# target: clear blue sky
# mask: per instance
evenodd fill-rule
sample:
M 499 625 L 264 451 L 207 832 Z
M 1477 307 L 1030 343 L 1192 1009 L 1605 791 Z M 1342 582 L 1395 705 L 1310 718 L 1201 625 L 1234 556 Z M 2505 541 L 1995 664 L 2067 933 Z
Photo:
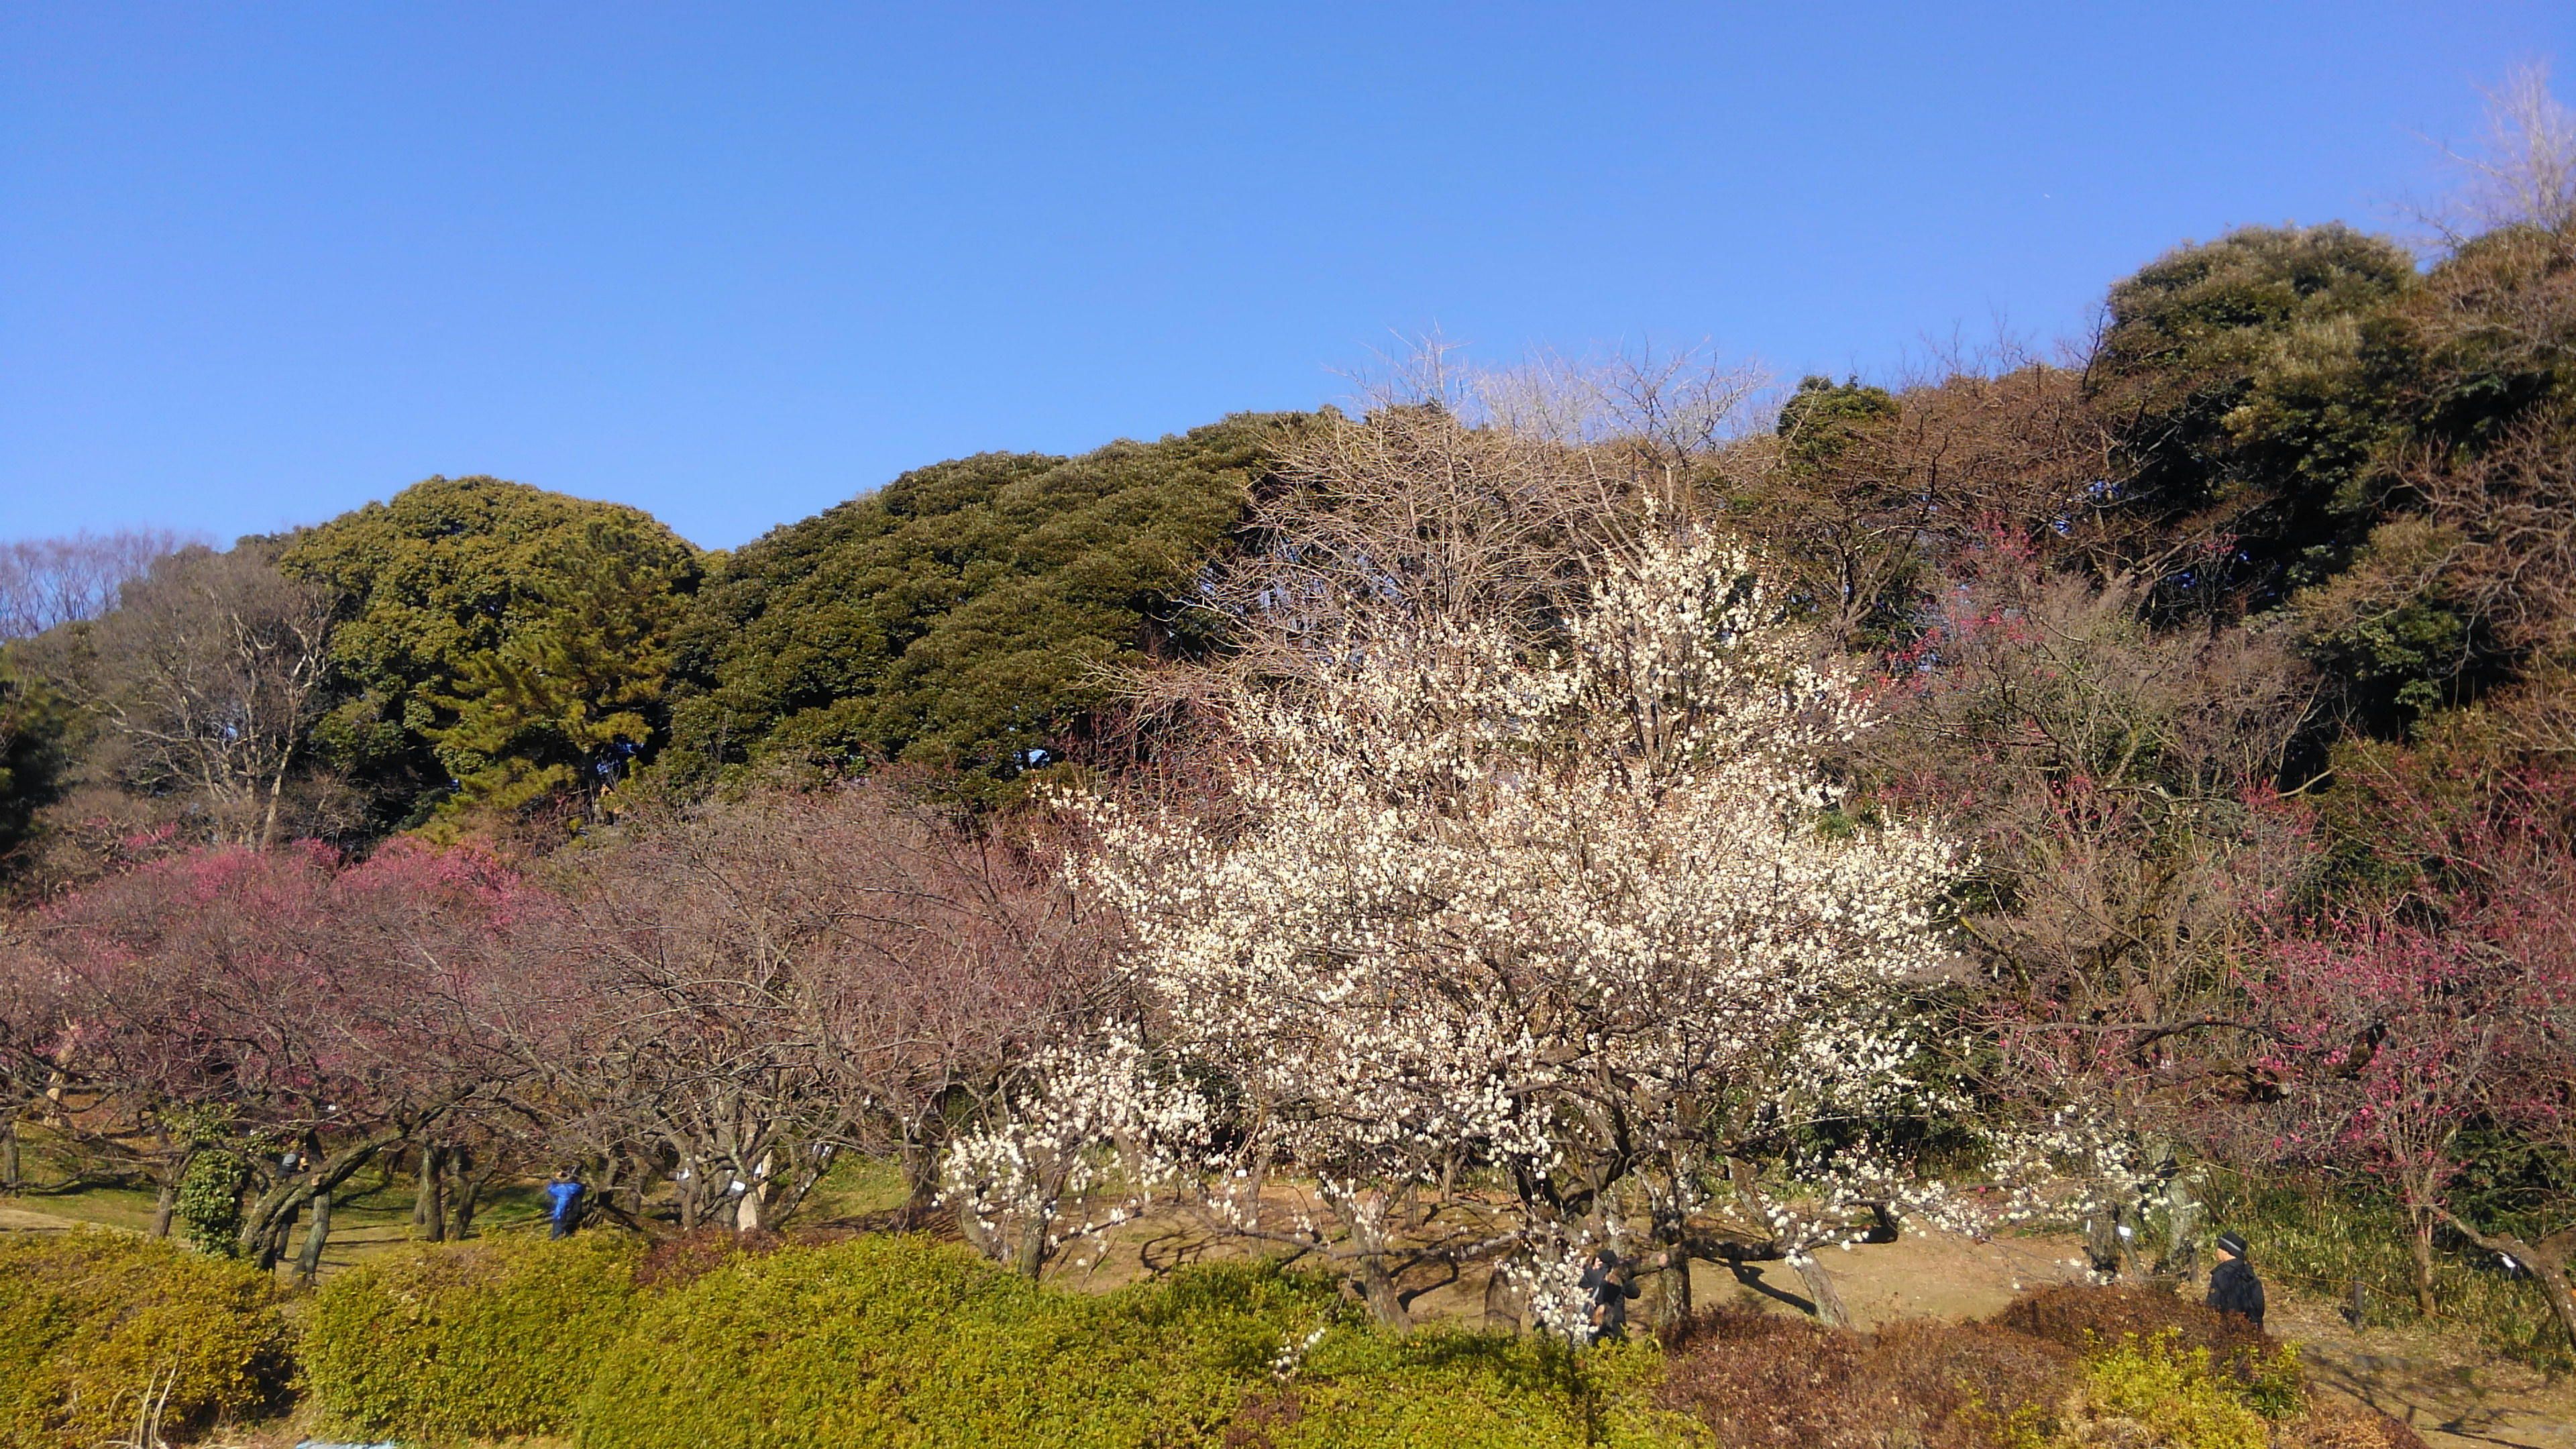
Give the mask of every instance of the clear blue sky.
M 1883 370 L 1929 335 L 2080 331 L 2107 283 L 2176 241 L 2282 219 L 2395 225 L 2395 204 L 2440 186 L 2428 137 L 2467 139 L 2486 83 L 2518 59 L 2554 57 L 2576 90 L 2576 3 L 2310 4 L 1203 6 L 132 5 L 10 1 L 0 11 L 0 538 L 155 521 L 229 535 L 318 520 L 430 474 L 486 473 L 647 507 L 702 545 L 728 546 L 939 458 L 988 449 L 1072 450 L 1175 430 L 1236 410 L 1327 402 L 1393 333 L 1436 328 L 1488 358 L 1622 341 L 1699 342 L 1785 372 Z

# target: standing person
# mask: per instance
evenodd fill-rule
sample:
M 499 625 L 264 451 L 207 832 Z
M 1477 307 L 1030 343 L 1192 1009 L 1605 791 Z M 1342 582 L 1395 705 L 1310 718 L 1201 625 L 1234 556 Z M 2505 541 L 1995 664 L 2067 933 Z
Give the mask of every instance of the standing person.
M 1641 1290 L 1632 1283 L 1620 1281 L 1615 1275 L 1624 1264 L 1613 1248 L 1604 1245 L 1596 1254 L 1580 1280 L 1580 1288 L 1589 1296 L 1590 1305 L 1591 1342 L 1624 1341 L 1627 1300 L 1639 1296 Z
M 2209 1308 L 2247 1318 L 2259 1330 L 2263 1325 L 2265 1314 L 2265 1294 L 2260 1280 L 2246 1259 L 2248 1244 L 2240 1235 L 2231 1231 L 2220 1234 L 2216 1241 L 2217 1263 L 2211 1273 L 2206 1303 Z
M 578 1224 L 585 1188 L 572 1168 L 557 1170 L 545 1191 L 550 1204 L 550 1238 L 558 1239 L 571 1235 Z

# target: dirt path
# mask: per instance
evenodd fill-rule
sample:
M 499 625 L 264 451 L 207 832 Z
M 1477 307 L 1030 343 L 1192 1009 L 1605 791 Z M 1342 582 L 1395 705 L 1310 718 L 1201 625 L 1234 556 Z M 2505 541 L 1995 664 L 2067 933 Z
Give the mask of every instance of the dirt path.
M 2576 1449 L 2576 1385 L 2493 1357 L 2463 1335 L 2350 1328 L 2331 1303 L 2278 1294 L 2266 1326 L 2278 1337 L 2298 1345 L 2313 1383 L 2400 1419 L 2439 1449 Z M 1949 1235 L 1917 1231 L 1893 1244 L 1863 1246 L 1824 1257 L 1846 1305 L 1863 1328 L 1904 1316 L 1987 1317 L 2023 1288 L 2079 1279 L 2083 1272 L 2076 1239 L 2027 1238 L 1977 1242 Z M 1798 1312 L 1805 1302 L 1795 1272 L 1766 1264 L 1761 1287 L 1738 1289 L 1738 1301 Z M 1693 1294 L 1704 1302 L 1714 1301 L 1696 1276 Z

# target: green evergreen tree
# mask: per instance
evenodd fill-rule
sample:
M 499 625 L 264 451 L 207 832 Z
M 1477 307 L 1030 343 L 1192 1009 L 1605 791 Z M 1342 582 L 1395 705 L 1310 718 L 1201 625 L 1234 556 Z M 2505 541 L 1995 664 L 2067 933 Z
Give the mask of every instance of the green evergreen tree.
M 350 601 L 331 648 L 343 695 L 317 734 L 339 763 L 378 793 L 387 825 L 418 824 L 431 810 L 521 806 L 551 791 L 596 783 L 586 772 L 609 757 L 650 754 L 665 725 L 659 695 L 672 635 L 700 578 L 699 552 L 639 509 L 569 497 L 489 477 L 431 479 L 302 534 L 280 560 L 290 572 L 336 585 Z
M 1106 693 L 1105 667 L 1161 653 L 1214 648 L 1214 616 L 1190 606 L 1197 576 L 1242 520 L 1279 430 L 1299 425 L 1295 415 L 1243 415 L 1153 443 L 1120 442 L 1076 458 L 993 453 L 929 466 L 805 521 L 777 529 L 715 564 L 679 640 L 669 771 L 687 780 L 748 762 L 791 762 L 834 770 L 895 758 L 966 772 L 973 791 L 1011 780 L 1030 765 L 1061 756 Z

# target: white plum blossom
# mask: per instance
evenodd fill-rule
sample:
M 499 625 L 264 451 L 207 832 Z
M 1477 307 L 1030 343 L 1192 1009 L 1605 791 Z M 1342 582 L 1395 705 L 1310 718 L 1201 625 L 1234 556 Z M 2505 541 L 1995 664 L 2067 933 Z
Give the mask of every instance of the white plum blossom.
M 1535 647 L 1508 629 L 1378 623 L 1350 632 L 1301 680 L 1236 680 L 1223 702 L 1239 746 L 1225 782 L 1239 808 L 1221 818 L 1084 799 L 1099 844 L 1081 869 L 1133 929 L 1130 965 L 1157 1057 L 1220 1093 L 1165 1165 L 1196 1161 L 1191 1198 L 1215 1224 L 1322 1255 L 1346 1271 L 1381 1318 L 1405 1317 L 1408 1270 L 1505 1259 L 1537 1317 L 1563 1316 L 1568 1245 L 1642 1214 L 1658 1248 L 1681 1246 L 1718 1204 L 1797 1255 L 1844 1231 L 1864 1201 L 1879 1213 L 1915 1208 L 1900 1172 L 1861 1142 L 1870 1123 L 1941 1095 L 1918 1075 L 1917 1000 L 1948 963 L 1935 912 L 1957 851 L 1929 828 L 1846 818 L 1822 760 L 1869 721 L 1859 682 L 1816 656 L 1746 555 L 1725 539 L 1656 527 L 1597 569 L 1582 601 Z M 1764 1166 L 1799 1168 L 1803 1184 L 1783 1194 Z
M 1112 1028 L 1077 1046 L 1050 1047 L 1032 1058 L 998 1125 L 958 1136 L 944 1159 L 941 1202 L 955 1209 L 968 1236 L 987 1254 L 1034 1276 L 1069 1238 L 1091 1239 L 1129 1219 L 1184 1168 L 1167 1156 L 1172 1149 L 1193 1150 L 1205 1135 L 1208 1105 L 1197 1093 L 1153 1078 L 1134 1032 Z M 1063 1211 L 1101 1183 L 1105 1153 L 1116 1151 L 1129 1198 L 1067 1233 L 1062 1222 Z

